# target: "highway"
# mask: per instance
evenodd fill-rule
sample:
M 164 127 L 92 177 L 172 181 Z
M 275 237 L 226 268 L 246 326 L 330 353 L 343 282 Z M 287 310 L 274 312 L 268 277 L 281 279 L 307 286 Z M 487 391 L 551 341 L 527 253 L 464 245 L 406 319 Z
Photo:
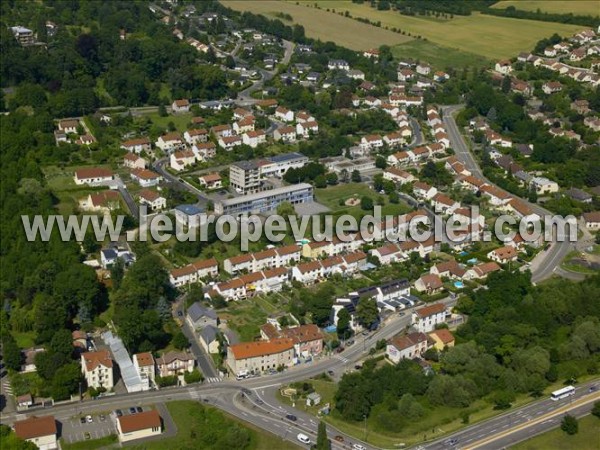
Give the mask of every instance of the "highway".
M 459 449 L 498 449 L 515 444 L 532 436 L 552 429 L 559 425 L 564 414 L 568 413 L 579 416 L 586 414 L 591 410 L 594 401 L 600 400 L 600 384 L 597 379 L 576 387 L 575 395 L 558 401 L 554 401 L 548 397 L 502 414 L 485 421 L 472 425 L 462 430 L 430 443 L 424 444 L 420 448 L 431 450 L 439 450 L 451 448 Z M 596 390 L 590 392 L 590 387 Z
M 560 265 L 565 256 L 575 248 L 575 244 L 566 240 L 560 242 L 555 235 L 554 239 L 549 248 L 540 252 L 532 262 L 530 267 L 532 274 L 532 282 L 537 283 L 546 279 L 555 274 L 572 278 L 579 279 L 578 275 L 570 276 L 569 272 L 560 269 Z M 453 115 L 463 108 L 463 105 L 441 106 L 443 114 L 443 122 L 451 142 L 451 147 L 455 152 L 456 156 L 474 176 L 484 180 L 489 184 L 495 186 L 502 191 L 507 192 L 495 185 L 485 178 L 482 171 L 470 150 L 456 123 Z M 541 217 L 554 215 L 554 214 L 539 205 L 528 202 L 526 199 L 520 199 L 525 203 L 537 214 Z

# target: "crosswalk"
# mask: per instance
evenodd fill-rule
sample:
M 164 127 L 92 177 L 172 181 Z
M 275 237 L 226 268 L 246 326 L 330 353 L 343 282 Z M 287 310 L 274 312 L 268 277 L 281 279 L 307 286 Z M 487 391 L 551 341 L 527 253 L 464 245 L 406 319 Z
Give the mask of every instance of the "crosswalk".
M 337 354 L 332 358 L 337 359 L 344 363 L 344 364 L 348 362 L 348 359 L 338 354 Z
M 205 380 L 206 383 L 218 383 L 222 381 L 222 378 L 220 377 L 207 377 Z
M 7 394 L 10 395 L 12 395 L 12 388 L 9 381 L 7 380 L 6 380 L 2 382 L 3 391 Z

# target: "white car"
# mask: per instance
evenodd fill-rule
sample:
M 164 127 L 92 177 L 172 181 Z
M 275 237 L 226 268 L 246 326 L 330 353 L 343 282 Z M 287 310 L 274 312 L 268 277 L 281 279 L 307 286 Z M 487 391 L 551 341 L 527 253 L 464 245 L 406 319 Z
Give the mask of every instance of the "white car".
M 92 423 L 93 421 L 92 417 L 91 415 L 87 415 L 86 417 L 86 421 L 89 423 Z
M 352 449 L 355 450 L 368 450 L 363 445 L 359 444 L 355 443 L 357 444 L 353 444 Z
M 307 444 L 307 445 L 311 444 L 311 442 L 310 438 L 306 435 L 302 433 L 299 433 L 297 436 L 298 441 L 302 442 L 303 444 Z

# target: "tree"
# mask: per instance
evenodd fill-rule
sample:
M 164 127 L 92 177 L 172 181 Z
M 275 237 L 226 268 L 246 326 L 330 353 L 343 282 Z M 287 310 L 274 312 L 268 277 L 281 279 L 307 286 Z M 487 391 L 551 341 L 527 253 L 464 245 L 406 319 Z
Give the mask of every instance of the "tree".
M 379 154 L 376 158 L 375 162 L 375 166 L 380 169 L 385 169 L 387 166 L 387 162 L 386 158 L 380 155 Z
M 561 429 L 566 433 L 569 435 L 574 435 L 578 433 L 578 423 L 577 419 L 573 416 L 566 414 L 561 422 Z
M 78 392 L 81 376 L 79 364 L 75 363 L 70 363 L 59 368 L 56 372 L 52 380 L 51 389 L 51 393 L 54 400 L 61 400 L 68 399 L 71 394 Z
M 376 301 L 372 298 L 365 297 L 360 299 L 358 303 L 356 312 L 357 318 L 359 322 L 363 327 L 368 328 L 378 320 L 378 309 Z
M 504 94 L 505 92 L 505 94 L 509 92 L 511 88 L 511 80 L 509 76 L 505 76 L 502 81 L 501 89 Z
M 318 175 L 315 179 L 315 187 L 318 188 L 326 188 L 327 186 L 327 180 L 325 176 L 326 175 Z
M 337 325 L 337 334 L 340 339 L 344 339 L 348 338 L 351 332 L 350 327 L 350 323 L 351 317 L 349 313 L 346 308 L 342 308 L 337 315 L 338 320 Z
M 282 202 L 277 208 L 277 215 L 281 216 L 282 217 L 295 216 L 296 212 L 293 206 L 290 202 Z
M 400 199 L 399 194 L 395 191 L 391 192 L 390 192 L 388 196 L 390 203 L 397 204 L 399 203 Z
M 372 198 L 368 196 L 363 196 L 361 199 L 361 203 L 360 203 L 362 211 L 363 210 L 368 211 L 372 210 L 374 205 L 373 202 Z
M 600 418 L 600 401 L 598 401 L 594 403 L 593 408 L 591 412 L 593 415 L 599 418 Z
M 21 352 L 13 337 L 9 335 L 9 336 L 2 340 L 3 348 L 3 358 L 6 365 L 9 369 L 17 371 L 21 369 Z
M 320 420 L 318 427 L 317 439 L 316 446 L 316 450 L 330 450 L 331 446 L 331 443 L 327 436 L 326 423 Z
M 179 331 L 173 336 L 172 342 L 175 347 L 176 348 L 180 350 L 187 349 L 190 345 L 190 343 L 186 336 L 185 336 L 183 332 Z
M 327 173 L 326 178 L 327 184 L 330 185 L 336 185 L 338 182 L 338 175 L 334 172 L 329 172 L 331 173 Z
M 361 176 L 359 171 L 358 170 L 354 170 L 351 175 L 351 181 L 357 183 L 361 182 Z
M 114 290 L 118 290 L 121 285 L 124 276 L 125 270 L 125 265 L 123 259 L 118 257 L 110 269 L 112 284 Z

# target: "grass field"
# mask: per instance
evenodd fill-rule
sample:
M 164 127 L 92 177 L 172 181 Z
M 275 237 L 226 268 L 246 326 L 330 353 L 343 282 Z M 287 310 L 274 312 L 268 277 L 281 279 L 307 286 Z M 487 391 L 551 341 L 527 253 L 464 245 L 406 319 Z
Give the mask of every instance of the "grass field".
M 476 54 L 487 58 L 498 59 L 514 56 L 523 51 L 531 50 L 539 40 L 555 33 L 562 35 L 570 35 L 585 27 L 546 22 L 515 19 L 485 15 L 475 13 L 470 16 L 456 16 L 452 19 L 440 20 L 432 20 L 431 18 L 406 16 L 392 11 L 379 11 L 370 7 L 368 3 L 356 4 L 346 0 L 307 0 L 299 3 L 311 11 L 310 17 L 315 20 L 317 15 L 336 17 L 335 13 L 327 13 L 326 8 L 334 9 L 338 12 L 347 11 L 354 17 L 362 17 L 381 22 L 382 26 L 393 27 L 424 38 L 438 45 Z M 327 31 L 333 40 L 338 30 L 331 26 Z M 318 10 L 312 7 L 315 2 L 323 9 Z
M 237 425 L 250 431 L 250 443 L 245 448 L 256 450 L 271 450 L 276 449 L 286 450 L 297 449 L 298 447 L 271 434 L 239 420 L 213 408 L 204 406 L 192 401 L 177 401 L 167 403 L 167 407 L 177 426 L 178 432 L 175 437 L 146 443 L 132 447 L 136 449 L 153 450 L 171 449 L 172 450 L 202 448 L 208 449 L 217 448 L 225 448 L 223 441 L 220 446 L 212 444 L 210 436 L 215 436 Z
M 429 41 L 418 40 L 414 40 L 409 42 L 392 47 L 392 54 L 398 59 L 409 58 L 421 61 L 425 61 L 432 65 L 434 68 L 441 69 L 467 67 L 467 66 L 479 68 L 487 66 L 491 64 L 491 60 L 479 55 L 439 45 Z
M 333 41 L 342 46 L 355 50 L 364 50 L 372 48 L 377 48 L 381 45 L 394 45 L 409 41 L 412 38 L 366 24 L 360 23 L 350 18 L 346 18 L 336 14 L 319 11 L 290 3 L 273 1 L 243 0 L 222 0 L 221 3 L 225 6 L 240 11 L 250 11 L 257 14 L 262 14 L 271 18 L 277 18 L 276 12 L 291 14 L 294 24 L 299 24 L 305 27 L 306 36 L 324 41 Z M 286 25 L 292 23 L 286 21 Z
M 110 435 L 99 439 L 90 440 L 86 441 L 82 441 L 74 443 L 68 443 L 63 439 L 60 440 L 62 450 L 90 450 L 102 448 L 109 448 L 113 446 L 110 444 L 116 444 L 118 440 L 116 435 Z
M 592 15 L 596 16 L 600 15 L 600 7 L 598 1 L 594 0 L 569 0 L 555 1 L 523 0 L 504 0 L 496 3 L 491 7 L 498 9 L 504 9 L 513 5 L 516 9 L 528 11 L 535 11 L 540 10 L 543 12 L 563 14 L 571 13 L 575 15 Z
M 593 416 L 587 416 L 579 420 L 579 431 L 577 434 L 570 436 L 558 428 L 534 437 L 515 446 L 511 447 L 511 450 L 537 450 L 541 449 L 548 450 L 597 450 L 600 446 L 600 420 Z

